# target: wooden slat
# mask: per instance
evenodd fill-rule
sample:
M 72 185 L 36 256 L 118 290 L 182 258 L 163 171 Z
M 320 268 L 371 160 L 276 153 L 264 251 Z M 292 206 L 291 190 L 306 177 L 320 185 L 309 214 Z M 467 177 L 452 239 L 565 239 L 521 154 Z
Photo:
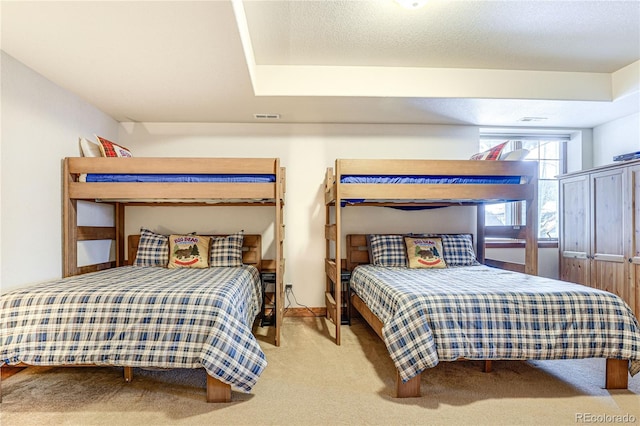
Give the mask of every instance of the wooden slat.
M 335 261 L 330 259 L 325 259 L 325 273 L 335 284 L 337 275 L 336 265 Z
M 458 184 L 340 184 L 341 198 L 346 199 L 358 199 L 381 200 L 397 199 L 414 200 L 476 200 L 480 201 L 491 200 L 526 200 L 531 198 L 533 193 L 533 185 L 524 184 L 520 185 L 480 184 L 466 185 Z
M 274 197 L 274 185 L 269 183 L 132 183 L 92 183 L 70 182 L 69 187 L 69 199 L 98 200 L 144 200 L 163 199 L 182 200 L 205 199 L 246 199 L 251 200 Z
M 73 275 L 77 275 L 113 268 L 117 266 L 115 261 L 110 262 L 106 262 L 97 264 L 81 266 L 82 267 L 76 267 L 76 273 Z
M 74 157 L 69 159 L 69 173 L 107 173 L 112 174 L 129 173 L 133 170 L 139 174 L 157 173 L 162 174 L 245 174 L 249 170 L 254 174 L 276 174 L 277 159 L 273 158 L 145 158 L 141 157 L 129 158 L 102 158 Z
M 501 269 L 517 272 L 525 273 L 525 265 L 521 264 L 503 261 L 491 259 L 487 259 L 485 258 L 483 263 L 488 266 L 495 267 Z
M 106 227 L 84 226 L 78 226 L 77 229 L 77 241 L 96 240 L 116 240 L 116 227 Z
M 448 160 L 399 160 L 377 159 L 336 159 L 336 168 L 340 167 L 340 175 L 396 175 L 400 174 L 411 175 L 426 175 L 481 176 L 532 176 L 537 174 L 537 163 L 531 162 Z
M 337 324 L 336 314 L 337 312 L 336 306 L 337 306 L 336 302 L 333 296 L 330 292 L 326 292 L 325 295 L 325 303 L 327 311 L 327 314 L 332 321 L 336 324 Z
M 382 332 L 383 324 L 381 320 L 371 311 L 361 298 L 356 294 L 352 292 L 351 299 L 352 305 L 360 314 L 376 333 L 381 339 L 384 339 Z
M 325 239 L 331 240 L 332 241 L 336 241 L 336 234 L 337 230 L 335 224 L 330 224 L 332 225 L 325 225 Z

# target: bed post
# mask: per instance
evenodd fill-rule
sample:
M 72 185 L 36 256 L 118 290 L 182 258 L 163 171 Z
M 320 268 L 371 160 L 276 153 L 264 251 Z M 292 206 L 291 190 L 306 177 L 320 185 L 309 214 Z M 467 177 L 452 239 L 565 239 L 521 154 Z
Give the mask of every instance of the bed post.
M 63 159 L 63 216 L 62 220 L 63 236 L 63 277 L 73 276 L 78 274 L 77 259 L 77 201 L 70 198 L 69 186 L 74 179 L 69 169 L 69 158 Z
M 629 361 L 625 359 L 620 359 L 606 358 L 606 370 L 605 389 L 628 389 L 628 373 Z
M 341 196 L 340 185 L 336 184 L 335 187 L 335 222 L 336 226 L 335 243 L 335 272 L 333 277 L 333 281 L 335 308 L 334 316 L 335 328 L 335 340 L 337 345 L 341 345 L 341 317 L 342 303 L 341 299 L 342 295 L 341 270 L 341 247 L 342 243 L 341 230 Z M 339 162 L 336 160 L 335 171 L 336 173 L 334 182 L 339 183 L 341 178 L 342 170 Z
M 478 261 L 483 264 L 485 263 L 485 204 L 477 204 L 477 220 L 476 243 L 476 257 Z
M 275 244 L 276 248 L 275 261 L 276 287 L 275 291 L 276 305 L 276 318 L 275 345 L 280 347 L 281 329 L 283 321 L 284 287 L 284 270 L 283 247 L 283 236 L 284 232 L 283 213 L 282 199 L 284 194 L 284 189 L 282 183 L 284 176 L 284 170 L 280 168 L 279 159 L 275 158 L 275 168 L 276 180 L 274 197 L 275 205 Z
M 530 198 L 526 200 L 526 208 L 525 263 L 525 273 L 532 275 L 538 275 L 538 245 L 537 241 L 538 233 L 538 165 L 536 161 L 529 183 L 532 193 Z
M 115 203 L 114 208 L 115 223 L 116 253 L 116 266 L 122 266 L 126 264 L 125 257 L 125 205 L 122 203 Z

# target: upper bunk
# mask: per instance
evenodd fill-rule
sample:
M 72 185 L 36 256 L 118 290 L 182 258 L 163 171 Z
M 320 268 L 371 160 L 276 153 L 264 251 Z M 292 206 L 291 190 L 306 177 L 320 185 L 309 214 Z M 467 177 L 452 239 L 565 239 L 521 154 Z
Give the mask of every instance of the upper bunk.
M 335 168 L 327 168 L 325 179 L 325 206 L 385 206 L 408 209 L 419 209 L 423 207 L 466 205 L 477 206 L 477 257 L 480 262 L 537 275 L 538 254 L 537 245 L 538 221 L 538 163 L 534 161 L 426 160 L 408 159 L 335 159 Z M 526 226 L 485 226 L 485 204 L 526 201 Z M 523 265 L 519 265 L 485 259 L 485 241 L 491 237 L 523 241 L 525 245 L 525 261 Z M 336 226 L 328 226 L 330 239 L 338 238 L 340 223 L 339 210 L 336 215 Z
M 64 159 L 64 180 L 65 198 L 72 200 L 84 200 L 141 204 L 175 203 L 232 205 L 243 204 L 272 205 L 283 202 L 285 189 L 285 169 L 279 166 L 279 158 L 101 158 L 80 157 Z
M 388 205 L 392 206 L 451 205 L 473 205 L 491 203 L 517 201 L 535 201 L 537 196 L 538 163 L 528 161 L 425 160 L 340 159 L 336 159 L 335 168 L 327 168 L 325 183 L 325 204 L 332 205 L 338 201 L 341 205 Z

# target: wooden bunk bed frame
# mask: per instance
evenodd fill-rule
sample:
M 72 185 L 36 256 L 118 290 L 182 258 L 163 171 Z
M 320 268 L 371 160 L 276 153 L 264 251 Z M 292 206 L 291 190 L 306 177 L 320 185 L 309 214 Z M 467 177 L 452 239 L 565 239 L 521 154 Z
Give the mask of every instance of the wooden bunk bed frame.
M 249 265 L 255 266 L 260 271 L 262 266 L 262 247 L 261 240 L 262 236 L 258 234 L 246 234 L 243 240 L 243 263 Z M 231 399 L 231 386 L 207 374 L 206 388 L 207 402 L 229 402 Z M 125 264 L 132 265 L 136 257 L 140 239 L 140 235 L 128 235 L 128 258 Z M 125 382 L 131 382 L 133 379 L 133 367 L 124 366 L 123 370 Z M 28 367 L 31 365 L 24 363 L 1 368 L 4 369 L 19 369 Z M 55 367 L 96 367 L 92 364 L 80 365 L 52 365 Z M 0 403 L 2 400 L 2 392 L 0 386 Z
M 366 235 L 362 234 L 352 234 L 346 236 L 346 268 L 351 271 L 357 266 L 370 263 Z M 628 386 L 628 361 L 623 359 L 606 359 L 605 388 L 610 389 L 626 389 Z M 369 308 L 363 300 L 356 294 L 352 292 L 351 297 L 351 305 L 371 327 L 381 339 L 384 339 L 382 330 L 383 328 L 383 323 Z M 395 395 L 399 398 L 420 396 L 420 389 L 421 373 L 406 382 L 403 382 L 397 370 L 396 375 Z M 483 372 L 491 372 L 492 368 L 492 360 L 484 360 Z
M 525 266 L 506 266 L 510 269 L 518 270 L 533 275 L 537 275 L 538 256 L 537 237 L 538 196 L 537 192 L 538 162 L 509 161 L 428 160 L 335 159 L 335 168 L 327 168 L 325 179 L 325 236 L 326 242 L 325 265 L 326 281 L 325 302 L 328 316 L 335 324 L 335 341 L 339 346 L 341 338 L 340 333 L 342 298 L 340 272 L 346 266 L 343 260 L 341 210 L 344 200 L 364 198 L 364 202 L 344 205 L 349 206 L 457 206 L 462 205 L 477 206 L 477 258 L 480 262 L 496 266 L 501 262 L 492 262 L 485 259 L 485 238 L 490 237 L 521 239 L 525 242 Z M 496 177 L 521 176 L 521 184 L 387 184 L 341 183 L 341 177 L 350 175 L 371 176 L 435 176 L 446 177 L 489 176 Z M 484 204 L 506 201 L 526 201 L 526 226 L 514 227 L 485 227 Z
M 349 235 L 343 240 L 341 230 L 341 207 L 344 200 L 361 199 L 366 201 L 352 205 L 402 206 L 436 206 L 468 205 L 477 207 L 477 259 L 482 263 L 493 266 L 506 266 L 506 269 L 537 275 L 538 253 L 537 239 L 538 225 L 537 208 L 538 162 L 447 160 L 372 160 L 336 159 L 335 168 L 327 168 L 325 183 L 326 224 L 325 228 L 326 250 L 325 268 L 326 276 L 326 297 L 327 315 L 335 324 L 336 344 L 340 344 L 341 307 L 342 287 L 340 283 L 341 268 L 351 271 L 358 265 L 369 263 L 366 235 Z M 343 175 L 402 176 L 410 175 L 423 176 L 521 176 L 521 184 L 374 184 L 340 183 Z M 485 204 L 506 201 L 526 201 L 526 227 L 485 227 L 484 212 Z M 525 244 L 525 264 L 521 266 L 488 260 L 485 256 L 485 240 L 488 236 L 523 240 Z M 628 360 L 607 359 L 605 385 L 606 389 L 625 389 L 628 384 Z M 355 293 L 351 298 L 351 304 L 382 339 L 383 323 Z M 398 372 L 396 376 L 396 386 L 395 393 L 397 397 L 420 397 L 420 374 L 403 383 Z M 491 371 L 491 361 L 485 361 L 484 371 Z M 332 208 L 334 221 L 330 221 Z M 336 257 L 331 257 L 332 247 Z M 341 246 L 346 240 L 346 247 Z
M 244 262 L 256 265 L 259 269 L 273 271 L 276 275 L 275 297 L 276 301 L 275 345 L 279 346 L 280 342 L 283 313 L 284 288 L 283 284 L 284 266 L 283 248 L 284 234 L 283 214 L 285 187 L 285 168 L 280 166 L 278 158 L 65 158 L 63 162 L 63 276 L 67 277 L 133 263 L 140 236 L 133 236 L 129 240 L 129 261 L 125 260 L 125 205 L 220 206 L 274 206 L 276 255 L 274 260 L 263 260 L 255 247 L 261 243 L 260 236 L 245 236 Z M 269 174 L 276 176 L 272 183 L 89 183 L 80 181 L 80 176 L 88 173 L 123 174 Z M 77 200 L 111 203 L 114 207 L 115 225 L 109 227 L 77 226 Z M 77 242 L 88 240 L 114 240 L 116 249 L 115 261 L 78 267 Z M 207 402 L 225 402 L 230 400 L 231 390 L 229 385 L 207 375 Z M 125 366 L 125 378 L 128 382 L 132 377 L 132 369 Z

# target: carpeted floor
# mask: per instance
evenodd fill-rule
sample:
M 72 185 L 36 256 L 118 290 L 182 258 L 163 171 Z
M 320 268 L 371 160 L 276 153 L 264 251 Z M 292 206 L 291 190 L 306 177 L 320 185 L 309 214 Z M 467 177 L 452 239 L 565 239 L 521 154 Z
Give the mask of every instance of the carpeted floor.
M 205 374 L 203 370 L 180 370 L 152 371 L 135 369 L 133 382 L 125 383 L 119 368 L 29 368 L 2 382 L 1 426 L 24 425 L 164 425 L 168 424 L 275 425 L 472 425 L 572 425 L 584 423 L 607 423 L 640 424 L 640 375 L 630 379 L 629 390 L 608 391 L 602 388 L 604 381 L 604 361 L 591 359 L 535 362 L 496 361 L 492 373 L 482 373 L 482 362 L 443 363 L 422 376 L 422 398 L 396 399 L 391 396 L 395 378 L 395 370 L 384 345 L 367 325 L 356 320 L 351 327 L 343 326 L 341 346 L 335 346 L 330 338 L 332 328 L 321 318 L 285 318 L 281 347 L 272 346 L 271 328 L 256 328 L 269 364 L 250 395 L 233 391 L 233 403 L 208 405 L 205 401 Z

